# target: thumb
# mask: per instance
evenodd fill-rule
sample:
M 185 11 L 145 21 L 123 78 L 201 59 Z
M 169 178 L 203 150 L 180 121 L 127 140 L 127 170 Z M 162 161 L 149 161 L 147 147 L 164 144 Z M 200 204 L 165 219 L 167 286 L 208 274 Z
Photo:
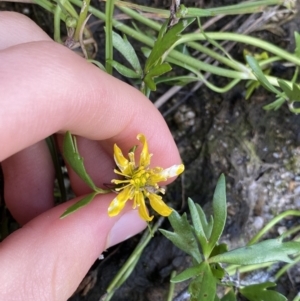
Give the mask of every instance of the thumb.
M 72 295 L 92 264 L 105 249 L 126 239 L 140 232 L 145 226 L 145 222 L 140 219 L 137 212 L 129 208 L 119 215 L 113 218 L 108 217 L 107 210 L 113 195 L 105 195 L 96 197 L 90 205 L 63 219 L 58 218 L 70 204 L 69 202 L 56 207 L 37 217 L 15 232 L 2 242 L 0 246 L 0 264 L 1 268 L 0 281 L 2 289 L 0 291 L 0 300 L 46 300 L 65 301 Z M 78 198 L 72 201 L 78 201 Z

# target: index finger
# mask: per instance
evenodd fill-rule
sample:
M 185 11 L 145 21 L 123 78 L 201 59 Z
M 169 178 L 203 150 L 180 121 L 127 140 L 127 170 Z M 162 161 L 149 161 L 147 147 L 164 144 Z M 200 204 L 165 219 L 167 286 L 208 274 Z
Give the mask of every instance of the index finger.
M 70 130 L 72 133 L 96 140 L 107 140 L 118 143 L 127 148 L 135 144 L 135 138 L 138 133 L 144 133 L 152 146 L 152 151 L 156 153 L 155 161 L 162 161 L 158 158 L 163 156 L 163 167 L 179 162 L 179 156 L 175 145 L 166 123 L 151 102 L 136 89 L 122 82 L 103 72 L 68 49 L 53 42 L 41 41 L 17 45 L 0 52 L 0 59 L 2 63 L 0 70 L 0 90 L 1 100 L 0 123 L 0 139 L 7 142 L 1 149 L 1 160 L 56 132 Z

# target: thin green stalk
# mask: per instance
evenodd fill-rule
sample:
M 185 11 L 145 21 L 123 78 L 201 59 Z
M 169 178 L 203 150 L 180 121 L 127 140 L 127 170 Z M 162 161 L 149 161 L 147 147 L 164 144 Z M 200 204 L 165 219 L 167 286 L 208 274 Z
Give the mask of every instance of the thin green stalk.
M 113 45 L 112 36 L 113 24 L 112 19 L 113 21 L 114 4 L 115 0 L 108 0 L 106 1 L 105 12 L 105 51 L 106 63 L 105 68 L 106 66 L 106 71 L 108 74 L 112 74 L 113 69 L 111 64 L 107 63 L 113 60 Z
M 60 26 L 62 10 L 60 5 L 58 5 L 55 7 L 54 14 L 54 40 L 59 43 L 62 43 L 61 38 L 61 34 L 60 36 L 61 31 Z
M 300 231 L 300 225 L 295 227 L 294 227 L 284 232 L 281 237 L 283 238 L 288 237 L 293 234 Z
M 293 260 L 294 261 L 285 265 L 276 273 L 274 277 L 276 281 L 291 268 L 300 262 L 300 255 L 299 255 Z
M 47 11 L 53 13 L 54 15 L 56 5 L 55 5 L 52 3 L 46 0 L 34 0 L 34 4 L 35 3 L 39 5 Z
M 283 219 L 290 215 L 295 216 L 300 216 L 300 211 L 298 210 L 288 210 L 280 214 L 274 218 L 264 227 L 249 241 L 247 245 L 249 246 L 255 243 L 260 240 L 261 237 L 267 233 L 270 229 L 274 227 L 274 225 L 281 221 Z
M 81 10 L 79 15 L 75 32 L 74 36 L 74 40 L 77 41 L 81 40 L 80 39 L 80 36 L 81 30 L 85 23 L 89 9 L 90 4 L 90 0 L 83 0 L 83 1 L 80 6 L 81 6 Z
M 174 282 L 170 282 L 169 290 L 168 294 L 167 299 L 166 301 L 172 301 L 173 299 L 175 287 L 175 283 Z M 176 271 L 173 271 L 171 274 L 170 279 L 171 279 L 176 276 Z
M 234 265 L 230 265 L 226 268 L 226 272 L 231 276 L 235 274 L 237 271 L 238 270 L 240 274 L 245 273 L 247 273 L 253 271 L 259 270 L 260 269 L 267 268 L 274 264 L 274 262 L 268 262 L 266 263 L 258 264 L 254 265 L 240 266 Z
M 214 16 L 222 14 L 227 15 L 250 14 L 256 12 L 260 12 L 264 11 L 267 6 L 276 5 L 281 5 L 285 3 L 285 0 L 263 0 L 261 1 L 247 1 L 240 3 L 237 4 L 220 7 L 218 7 L 210 9 L 188 8 L 187 18 L 188 17 L 195 17 L 208 16 L 207 13 L 210 12 L 210 16 Z
M 109 301 L 113 295 L 115 290 L 120 287 L 131 273 L 134 268 L 136 265 L 144 249 L 150 241 L 153 236 L 153 235 L 161 225 L 164 218 L 161 217 L 156 223 L 153 227 L 151 232 L 148 228 L 143 235 L 139 243 L 135 249 L 114 278 L 109 285 L 107 289 L 107 294 L 104 300 L 102 301 Z
M 119 9 L 125 14 L 137 21 L 148 27 L 157 31 L 159 31 L 161 27 L 161 24 L 144 16 L 137 12 L 127 7 L 120 6 Z M 116 6 L 117 4 L 118 0 L 117 2 L 116 0 Z
M 285 0 L 264 0 L 260 1 L 249 1 L 233 5 L 226 6 L 209 9 L 190 8 L 188 7 L 188 11 L 185 17 L 187 18 L 194 17 L 214 16 L 222 14 L 228 15 L 247 14 L 258 12 L 262 12 L 268 6 L 277 5 L 281 5 L 285 3 Z M 160 18 L 168 18 L 170 14 L 169 10 L 158 9 L 127 2 L 123 1 L 116 1 L 115 5 L 121 8 L 129 8 L 134 9 L 141 12 L 145 12 L 152 13 L 156 16 Z
M 206 32 L 205 34 L 211 39 L 216 40 L 220 40 L 233 41 L 250 45 L 258 47 L 279 57 L 285 60 L 300 66 L 300 58 L 295 55 L 288 52 L 270 43 L 257 38 L 246 35 L 234 33 L 226 32 Z M 189 34 L 186 34 L 182 36 L 178 42 L 178 44 L 185 43 L 198 40 L 206 40 L 205 36 L 201 33 L 193 33 Z

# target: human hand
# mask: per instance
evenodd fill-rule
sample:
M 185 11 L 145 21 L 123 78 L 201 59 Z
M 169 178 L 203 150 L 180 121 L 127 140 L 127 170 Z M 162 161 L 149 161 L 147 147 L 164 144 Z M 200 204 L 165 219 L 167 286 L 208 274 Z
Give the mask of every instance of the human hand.
M 21 15 L 9 12 L 0 12 L 0 139 L 1 143 L 0 158 L 5 180 L 5 198 L 7 206 L 17 221 L 24 226 L 12 234 L 0 244 L 0 300 L 66 300 L 74 291 L 92 264 L 105 249 L 134 235 L 145 227 L 145 223 L 139 217 L 137 211 L 131 209 L 130 204 L 119 216 L 108 218 L 107 209 L 113 197 L 111 194 L 97 196 L 91 204 L 62 220 L 58 218 L 70 205 L 89 192 L 89 188 L 69 169 L 72 188 L 78 197 L 57 207 L 53 207 L 53 190 L 54 172 L 52 162 L 44 139 L 50 135 L 68 130 L 77 135 L 80 152 L 85 159 L 85 167 L 97 186 L 108 182 L 114 177 L 113 171 L 114 165 L 112 151 L 114 142 L 125 150 L 136 144 L 136 134 L 143 133 L 147 136 L 153 157 L 152 162 L 154 166 L 168 167 L 180 163 L 178 152 L 168 129 L 161 115 L 143 95 L 133 88 L 104 73 L 63 46 L 56 44 L 38 27 L 32 21 Z M 62 136 L 58 133 L 57 139 L 61 146 Z

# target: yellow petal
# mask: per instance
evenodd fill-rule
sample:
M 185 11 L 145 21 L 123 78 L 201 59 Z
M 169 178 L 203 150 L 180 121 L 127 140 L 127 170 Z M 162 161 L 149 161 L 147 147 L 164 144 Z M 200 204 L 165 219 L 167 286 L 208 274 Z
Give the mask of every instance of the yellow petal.
M 146 138 L 143 134 L 139 134 L 137 137 L 138 140 L 143 144 L 143 148 L 140 155 L 140 166 L 148 166 L 150 163 L 151 154 L 149 154 L 148 148 L 148 144 Z
M 166 205 L 163 201 L 161 197 L 155 194 L 151 194 L 151 192 L 148 196 L 148 199 L 149 197 L 151 207 L 158 213 L 163 216 L 168 216 L 172 213 L 172 209 Z
M 125 169 L 128 169 L 129 163 L 129 161 L 124 157 L 122 152 L 120 148 L 115 144 L 114 145 L 114 158 L 115 162 L 122 173 L 123 172 L 127 170 Z
M 110 217 L 118 215 L 124 207 L 127 201 L 131 198 L 132 198 L 132 187 L 128 186 L 130 187 L 127 187 L 118 194 L 113 200 L 110 204 L 108 210 L 108 214 Z
M 164 170 L 160 172 L 160 176 L 166 179 L 171 178 L 180 174 L 184 171 L 184 165 L 182 164 L 178 165 L 174 165 L 169 168 L 165 169 Z
M 148 211 L 146 207 L 145 202 L 144 196 L 142 192 L 138 192 L 135 197 L 135 204 L 138 206 L 138 210 L 140 217 L 146 221 L 151 221 L 153 218 L 153 216 L 150 217 L 148 213 Z

